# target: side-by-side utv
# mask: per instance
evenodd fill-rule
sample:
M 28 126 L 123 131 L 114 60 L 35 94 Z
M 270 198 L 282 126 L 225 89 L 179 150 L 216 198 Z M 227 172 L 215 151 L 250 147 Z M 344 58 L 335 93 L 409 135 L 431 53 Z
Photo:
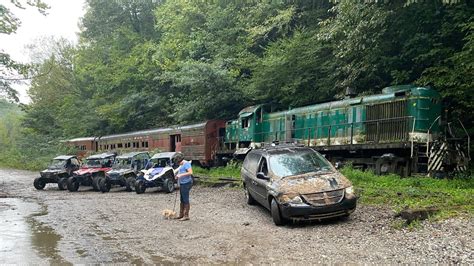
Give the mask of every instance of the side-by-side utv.
M 118 186 L 125 187 L 127 191 L 131 191 L 134 187 L 137 175 L 141 171 L 139 170 L 145 169 L 150 160 L 149 152 L 131 152 L 116 157 L 116 162 L 113 166 L 111 170 L 105 173 L 105 177 L 99 180 L 99 187 L 102 192 L 109 192 L 112 186 Z
M 80 166 L 80 162 L 78 161 L 77 156 L 65 155 L 54 157 L 47 169 L 40 172 L 40 177 L 35 178 L 33 184 L 36 189 L 41 190 L 49 183 L 57 183 L 60 190 L 65 190 L 67 187 L 66 183 L 68 178 L 72 175 L 74 171 L 78 170 Z
M 111 170 L 116 157 L 116 153 L 103 153 L 101 154 L 93 155 L 86 158 L 85 162 L 80 169 L 74 172 L 73 176 L 69 177 L 67 181 L 67 187 L 69 191 L 73 192 L 78 190 L 80 186 L 92 186 L 95 191 L 99 191 L 99 187 L 98 182 L 100 178 L 105 177 L 105 173 Z

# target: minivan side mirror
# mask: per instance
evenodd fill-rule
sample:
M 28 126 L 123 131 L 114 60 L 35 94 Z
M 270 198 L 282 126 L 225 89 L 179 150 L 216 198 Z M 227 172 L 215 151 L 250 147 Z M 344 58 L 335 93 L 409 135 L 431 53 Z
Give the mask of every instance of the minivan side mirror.
M 270 180 L 270 177 L 266 176 L 263 172 L 258 172 L 256 176 L 258 179 L 267 180 L 267 181 Z

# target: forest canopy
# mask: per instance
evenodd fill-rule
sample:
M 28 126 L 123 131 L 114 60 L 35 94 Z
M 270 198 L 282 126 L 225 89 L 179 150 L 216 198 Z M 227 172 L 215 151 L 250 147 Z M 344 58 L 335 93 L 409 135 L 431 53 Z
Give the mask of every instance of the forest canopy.
M 348 86 L 358 93 L 378 93 L 386 86 L 400 84 L 413 84 L 433 87 L 442 94 L 453 118 L 462 118 L 470 133 L 474 133 L 474 92 L 473 88 L 474 70 L 474 3 L 466 1 L 196 1 L 121 0 L 117 1 L 87 0 L 87 10 L 81 21 L 80 39 L 78 45 L 72 45 L 63 40 L 52 41 L 50 54 L 31 68 L 34 77 L 29 92 L 31 103 L 24 107 L 22 122 L 24 134 L 49 139 L 64 139 L 82 136 L 97 136 L 175 124 L 191 123 L 214 118 L 232 119 L 243 107 L 258 103 L 272 103 L 283 108 L 300 106 L 341 97 Z

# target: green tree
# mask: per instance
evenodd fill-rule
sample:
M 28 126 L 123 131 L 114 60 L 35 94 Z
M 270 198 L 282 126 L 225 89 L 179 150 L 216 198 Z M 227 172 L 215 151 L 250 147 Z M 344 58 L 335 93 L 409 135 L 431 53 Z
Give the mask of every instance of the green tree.
M 16 91 L 11 87 L 12 83 L 16 82 L 24 78 L 18 77 L 18 75 L 27 75 L 29 67 L 28 65 L 18 63 L 11 59 L 10 55 L 1 50 L 0 51 L 0 97 L 3 96 L 18 102 L 19 100 Z M 13 13 L 11 9 L 5 4 L 0 3 L 0 34 L 10 34 L 15 33 L 18 28 L 21 24 L 21 22 Z M 39 0 L 33 1 L 11 0 L 11 6 L 15 9 L 23 9 L 28 5 L 37 8 L 38 11 L 45 15 L 46 11 L 49 7 L 46 4 Z

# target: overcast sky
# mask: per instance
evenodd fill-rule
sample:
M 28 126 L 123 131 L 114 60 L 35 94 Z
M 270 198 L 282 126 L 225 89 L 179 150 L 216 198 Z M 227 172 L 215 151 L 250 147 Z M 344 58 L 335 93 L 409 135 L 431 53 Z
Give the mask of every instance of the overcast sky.
M 21 20 L 21 25 L 15 34 L 8 35 L 0 34 L 0 49 L 9 54 L 15 60 L 22 62 L 30 62 L 25 46 L 34 42 L 44 36 L 53 36 L 56 38 L 63 37 L 77 43 L 77 38 L 79 18 L 83 16 L 84 12 L 85 0 L 42 0 L 52 8 L 47 10 L 47 15 L 45 16 L 38 12 L 36 8 L 29 7 L 25 9 L 20 9 L 13 7 L 9 2 L 5 4 Z M 17 85 L 13 86 L 20 92 L 20 101 L 26 104 L 29 100 L 26 93 L 28 85 Z

